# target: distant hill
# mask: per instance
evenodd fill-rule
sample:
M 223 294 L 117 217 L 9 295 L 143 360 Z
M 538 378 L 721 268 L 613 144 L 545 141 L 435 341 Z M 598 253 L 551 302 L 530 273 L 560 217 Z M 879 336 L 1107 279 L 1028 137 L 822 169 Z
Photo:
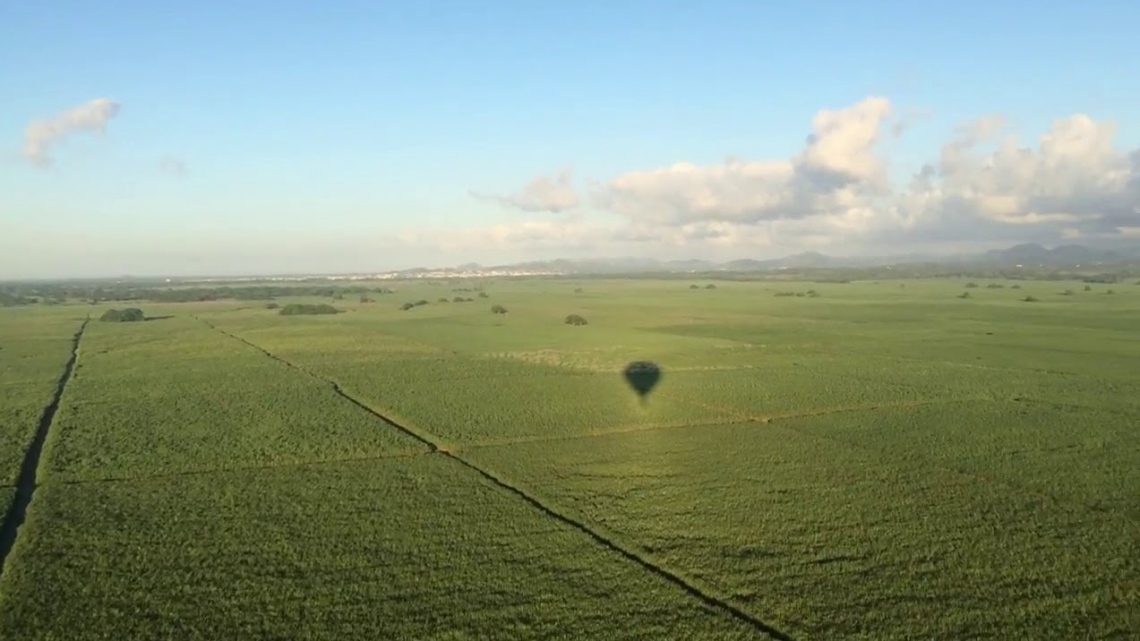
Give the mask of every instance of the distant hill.
M 1139 258 L 1140 254 L 1135 248 L 1113 249 L 1103 249 L 1071 244 L 1058 246 L 1051 249 L 1038 244 L 1027 243 L 1000 250 L 992 250 L 984 254 L 983 262 L 1003 265 L 1048 266 L 1064 267 L 1112 263 Z
M 433 269 L 419 268 L 401 271 L 397 274 L 408 276 L 467 272 L 600 275 L 617 274 L 738 272 L 773 272 L 782 270 L 823 269 L 917 265 L 939 265 L 963 267 L 1049 267 L 1058 268 L 1140 262 L 1140 243 L 1107 247 L 1096 247 L 1068 244 L 1050 248 L 1034 243 L 1025 243 L 998 250 L 992 250 L 980 253 L 939 256 L 914 253 L 891 256 L 856 256 L 840 257 L 809 251 L 774 259 L 738 259 L 720 263 L 706 260 L 659 260 L 650 258 L 620 257 L 589 259 L 557 259 L 506 264 L 490 267 L 469 263 L 452 268 Z

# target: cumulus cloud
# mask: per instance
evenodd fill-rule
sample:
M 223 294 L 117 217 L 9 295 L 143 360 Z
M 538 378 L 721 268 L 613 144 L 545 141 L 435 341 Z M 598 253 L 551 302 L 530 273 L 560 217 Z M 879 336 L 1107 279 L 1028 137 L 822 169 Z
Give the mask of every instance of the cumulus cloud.
M 541 176 L 536 177 L 515 194 L 503 195 L 485 194 L 469 190 L 470 195 L 478 199 L 495 202 L 505 206 L 529 212 L 550 212 L 557 213 L 575 208 L 579 205 L 580 201 L 578 192 L 572 183 L 572 170 L 564 169 L 553 177 Z
M 160 171 L 166 174 L 179 177 L 184 176 L 187 172 L 187 166 L 181 159 L 171 156 L 166 156 L 160 159 L 159 164 Z
M 1021 147 L 1012 136 L 996 142 L 996 149 L 984 154 L 974 150 L 979 141 L 993 137 L 1000 128 L 991 121 L 979 122 L 963 130 L 959 138 L 944 145 L 939 165 L 926 165 L 913 184 L 899 199 L 905 217 L 915 224 L 960 226 L 995 223 L 1009 227 L 1048 229 L 1060 238 L 1089 233 L 1117 232 L 1140 223 L 1140 153 L 1125 154 L 1114 148 L 1115 125 L 1080 114 L 1054 121 L 1050 130 L 1040 136 L 1035 147 Z
M 673 248 L 708 253 L 719 250 L 776 253 L 813 249 L 845 253 L 906 250 L 915 247 L 964 247 L 979 243 L 1070 242 L 1080 239 L 1140 237 L 1140 150 L 1125 152 L 1114 146 L 1115 125 L 1079 114 L 1059 119 L 1028 145 L 1013 136 L 1007 118 L 993 113 L 960 125 L 940 148 L 930 150 L 929 161 L 904 181 L 893 184 L 880 143 L 900 133 L 900 124 L 888 99 L 870 97 L 846 108 L 820 111 L 813 119 L 803 147 L 783 160 L 731 160 L 705 165 L 684 162 L 626 172 L 592 186 L 591 201 L 606 220 L 519 221 L 491 228 L 455 231 L 448 235 L 456 248 L 526 246 L 541 249 L 597 247 L 599 252 L 635 248 Z M 537 179 L 513 197 L 487 197 L 527 211 L 558 211 L 579 203 L 566 171 L 557 180 Z
M 890 102 L 873 96 L 845 109 L 820 111 L 814 119 L 804 149 L 785 161 L 729 161 L 716 165 L 679 164 L 621 174 L 602 186 L 595 195 L 596 204 L 623 217 L 632 226 L 689 230 L 689 238 L 704 239 L 710 234 L 756 236 L 740 230 L 751 227 L 789 239 L 834 235 L 838 240 L 894 242 L 935 239 L 941 235 L 953 240 L 1060 239 L 1063 234 L 1121 233 L 1140 224 L 1140 152 L 1122 153 L 1112 145 L 1116 126 L 1081 115 L 1060 119 L 1031 148 L 1004 134 L 1008 123 L 1002 115 L 989 115 L 958 127 L 955 137 L 942 147 L 936 161 L 926 165 L 904 186 L 891 185 L 878 144 L 887 132 L 893 132 Z
M 891 109 L 885 98 L 872 97 L 844 110 L 819 112 L 813 122 L 813 130 L 801 152 L 791 159 L 778 161 L 745 161 L 731 159 L 722 164 L 707 166 L 679 163 L 664 168 L 626 173 L 609 181 L 594 196 L 598 204 L 634 222 L 679 226 L 699 221 L 751 224 L 780 220 L 791 220 L 844 211 L 887 189 L 885 163 L 873 153 Z
M 44 167 L 52 164 L 51 150 L 55 144 L 76 133 L 85 132 L 104 133 L 107 123 L 119 113 L 121 107 L 118 103 L 106 98 L 98 98 L 70 109 L 52 118 L 37 119 L 29 124 L 25 130 L 24 158 L 37 166 Z

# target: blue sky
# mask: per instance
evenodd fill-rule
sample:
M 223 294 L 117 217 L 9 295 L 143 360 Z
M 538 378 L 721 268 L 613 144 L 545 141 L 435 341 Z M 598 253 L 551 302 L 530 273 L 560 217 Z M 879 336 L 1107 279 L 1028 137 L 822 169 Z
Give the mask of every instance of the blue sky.
M 817 246 L 846 254 L 909 238 L 926 248 L 950 228 L 974 231 L 946 236 L 964 242 L 1080 237 L 1134 228 L 1126 210 L 1136 193 L 1121 187 L 1110 194 L 1126 213 L 1098 226 L 1075 214 L 1046 229 L 1040 202 L 1033 211 L 938 213 L 886 214 L 849 246 L 823 240 L 858 216 L 837 211 L 833 193 L 794 210 L 747 214 L 727 193 L 772 188 L 742 173 L 694 173 L 684 185 L 638 182 L 607 208 L 589 195 L 624 175 L 686 163 L 713 168 L 730 156 L 750 162 L 787 161 L 803 151 L 817 111 L 843 109 L 874 95 L 889 99 L 893 121 L 909 124 L 901 138 L 882 134 L 875 149 L 893 183 L 893 200 L 923 163 L 936 163 L 963 123 L 998 112 L 1029 148 L 1057 119 L 1085 113 L 1096 123 L 1113 121 L 1119 158 L 1092 158 L 1086 182 L 1114 168 L 1140 143 L 1140 74 L 1136 73 L 1134 25 L 1140 24 L 1140 5 L 1123 2 L 803 2 L 799 3 L 598 1 L 566 3 L 508 1 L 324 2 L 263 1 L 178 3 L 11 0 L 0 16 L 0 277 L 362 270 L 569 255 L 634 254 L 716 258 L 759 257 Z M 101 135 L 79 130 L 52 140 L 49 168 L 22 158 L 28 126 L 101 98 L 121 106 Z M 581 205 L 569 212 L 522 211 L 468 191 L 510 196 L 536 178 L 570 168 Z M 653 239 L 636 243 L 615 241 L 627 227 Z M 653 212 L 686 202 L 665 224 Z M 161 170 L 164 157 L 185 167 L 181 174 Z

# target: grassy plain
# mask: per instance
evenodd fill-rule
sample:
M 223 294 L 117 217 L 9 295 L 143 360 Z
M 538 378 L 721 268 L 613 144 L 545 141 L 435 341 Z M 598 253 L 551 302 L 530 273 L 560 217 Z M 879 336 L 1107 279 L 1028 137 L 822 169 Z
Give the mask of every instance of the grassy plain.
M 699 591 L 795 638 L 1130 638 L 1140 625 L 1140 286 L 1021 281 L 967 288 L 965 279 L 842 283 L 718 282 L 716 289 L 690 289 L 687 281 L 540 280 L 485 283 L 489 299 L 399 308 L 405 301 L 451 299 L 466 284 L 384 283 L 398 291 L 370 303 L 331 301 L 344 315 L 284 317 L 249 300 L 141 307 L 172 318 L 148 323 L 91 326 L 48 444 L 36 498 L 0 586 L 0 637 L 151 638 L 190 624 L 189 638 L 341 638 L 358 634 L 428 638 L 552 638 L 605 636 L 745 638 L 759 633 L 694 596 Z M 626 557 L 368 413 L 346 394 L 628 552 Z M 617 373 L 632 360 L 657 361 L 665 376 L 646 404 L 639 403 Z M 645 567 L 677 575 L 693 589 L 687 593 Z M 562 324 L 571 312 L 588 318 L 586 327 Z M 325 303 L 329 299 L 295 298 L 276 302 Z M 776 296 L 811 289 L 818 297 Z

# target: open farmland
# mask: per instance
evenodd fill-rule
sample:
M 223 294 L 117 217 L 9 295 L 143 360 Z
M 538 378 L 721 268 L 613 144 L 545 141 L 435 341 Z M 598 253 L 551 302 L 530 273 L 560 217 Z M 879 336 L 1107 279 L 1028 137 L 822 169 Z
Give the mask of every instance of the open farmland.
M 484 282 L 487 298 L 451 303 L 460 284 L 402 283 L 378 302 L 330 301 L 345 314 L 287 317 L 250 300 L 142 306 L 166 318 L 144 323 L 88 324 L 39 465 L 38 487 L 0 582 L 0 638 L 492 638 L 1016 638 L 1133 638 L 1140 623 L 1140 287 L 1026 281 L 964 290 L 966 280 L 838 283 L 726 282 L 691 290 L 686 280 Z M 35 354 L 36 401 L 5 422 L 5 438 L 29 440 L 67 359 L 78 320 L 103 308 L 65 305 L 37 316 L 0 309 L 5 348 Z M 618 372 L 637 359 L 658 362 L 664 378 L 642 404 Z M 18 470 L 24 448 L 0 462 Z M 562 322 L 572 312 L 589 320 L 583 327 Z M 276 302 L 329 303 L 330 299 L 300 298 Z

